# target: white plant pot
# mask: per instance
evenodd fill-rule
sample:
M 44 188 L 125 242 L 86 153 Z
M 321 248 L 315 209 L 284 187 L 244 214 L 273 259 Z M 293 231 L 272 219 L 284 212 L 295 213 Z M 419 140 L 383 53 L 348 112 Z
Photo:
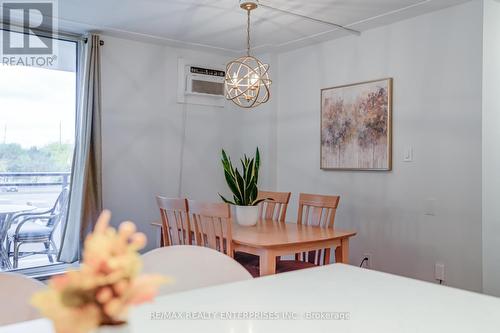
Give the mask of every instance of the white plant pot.
M 131 331 L 130 326 L 126 323 L 122 325 L 112 326 L 102 326 L 91 332 L 93 333 L 131 333 Z
M 234 206 L 235 208 L 235 217 L 236 221 L 239 225 L 246 226 L 254 226 L 257 224 L 259 217 L 259 207 L 257 206 Z

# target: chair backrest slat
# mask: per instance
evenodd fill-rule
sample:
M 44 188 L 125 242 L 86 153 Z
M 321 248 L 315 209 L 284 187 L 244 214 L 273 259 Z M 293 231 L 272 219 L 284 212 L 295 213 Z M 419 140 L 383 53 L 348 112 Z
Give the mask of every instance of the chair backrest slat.
M 259 216 L 263 219 L 272 220 L 276 222 L 280 222 L 284 223 L 286 218 L 286 214 L 291 194 L 290 192 L 281 192 L 259 191 L 258 195 L 258 199 L 265 199 L 265 201 L 259 204 Z
M 157 198 L 157 202 L 160 212 L 162 223 L 163 240 L 167 246 L 178 245 L 191 245 L 191 226 L 188 212 L 187 199 L 181 198 L 167 198 L 159 196 Z
M 230 207 L 227 203 L 204 203 L 190 200 L 188 201 L 189 213 L 194 224 L 195 243 L 199 246 L 208 247 L 233 257 L 232 232 L 231 227 L 232 223 Z
M 301 193 L 299 197 L 299 201 L 298 218 L 297 223 L 325 228 L 334 228 L 335 217 L 337 208 L 340 200 L 340 196 L 332 196 L 308 194 Z M 330 255 L 331 249 L 322 249 L 324 250 L 313 251 L 296 254 L 296 260 L 308 261 L 317 265 L 321 265 L 328 264 L 330 260 Z

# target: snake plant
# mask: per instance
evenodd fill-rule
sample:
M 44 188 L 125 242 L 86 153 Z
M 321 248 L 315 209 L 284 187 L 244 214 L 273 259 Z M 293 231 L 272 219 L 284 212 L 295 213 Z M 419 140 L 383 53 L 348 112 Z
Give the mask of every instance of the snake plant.
M 255 158 L 250 159 L 245 154 L 243 159 L 241 159 L 242 173 L 238 170 L 239 169 L 234 167 L 230 158 L 223 149 L 222 152 L 222 163 L 226 181 L 233 195 L 233 201 L 228 200 L 223 196 L 219 194 L 219 195 L 224 202 L 234 205 L 241 206 L 255 206 L 266 199 L 257 200 L 258 192 L 258 176 L 260 164 L 260 155 L 259 150 L 257 147 Z

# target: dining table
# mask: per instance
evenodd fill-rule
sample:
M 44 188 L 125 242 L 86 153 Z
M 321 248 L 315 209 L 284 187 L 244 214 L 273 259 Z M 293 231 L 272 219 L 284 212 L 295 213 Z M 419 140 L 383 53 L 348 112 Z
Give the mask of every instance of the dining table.
M 255 255 L 259 257 L 259 262 L 260 276 L 272 275 L 276 273 L 276 258 L 287 255 L 292 255 L 298 253 L 321 250 L 326 250 L 324 262 L 331 263 L 330 249 L 334 249 L 335 262 L 349 264 L 349 239 L 357 234 L 355 231 L 345 231 L 334 228 L 326 228 L 315 226 L 293 223 L 295 222 L 282 223 L 266 219 L 260 219 L 255 226 L 242 226 L 235 222 L 232 225 L 232 232 L 233 250 L 236 252 L 243 252 Z M 159 229 L 158 233 L 162 236 L 161 228 L 163 227 L 161 222 L 154 222 L 151 224 Z M 164 245 L 164 241 L 161 236 L 160 245 Z
M 333 332 L 352 333 L 364 332 L 379 333 L 441 333 L 445 332 L 462 333 L 478 332 L 485 333 L 498 333 L 500 325 L 500 299 L 468 291 L 343 264 L 333 264 L 319 267 L 171 294 L 158 297 L 152 302 L 132 309 L 128 317 L 130 333 L 162 333 L 166 332 L 185 333 L 201 332 L 206 333 L 258 333 L 277 332 L 300 333 L 329 333 Z M 50 321 L 41 319 L 0 328 L 0 333 L 54 333 Z

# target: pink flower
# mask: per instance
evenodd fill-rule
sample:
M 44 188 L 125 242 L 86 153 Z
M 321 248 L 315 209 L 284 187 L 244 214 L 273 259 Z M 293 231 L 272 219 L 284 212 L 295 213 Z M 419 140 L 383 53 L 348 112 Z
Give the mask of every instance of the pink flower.
M 69 276 L 66 274 L 62 274 L 64 275 L 57 275 L 52 278 L 50 282 L 52 287 L 57 290 L 61 290 L 68 286 L 68 285 L 70 282 Z
M 103 287 L 103 288 L 99 290 L 96 294 L 96 299 L 99 303 L 104 304 L 111 300 L 113 296 L 113 292 L 111 288 L 109 287 Z
M 127 239 L 131 237 L 136 231 L 136 227 L 132 222 L 128 221 L 124 222 L 122 222 L 119 228 L 119 235 Z
M 137 251 L 145 246 L 147 242 L 146 235 L 136 232 L 136 226 L 131 222 L 123 222 L 118 231 L 108 225 L 112 214 L 108 211 L 103 211 L 98 220 L 93 233 L 86 237 L 82 264 L 79 271 L 70 271 L 63 275 L 54 277 L 49 284 L 49 288 L 34 295 L 31 303 L 38 308 L 42 314 L 53 321 L 57 333 L 86 333 L 103 324 L 122 321 L 130 306 L 150 301 L 154 298 L 160 285 L 167 282 L 166 278 L 159 276 L 139 276 L 141 265 L 141 257 Z

